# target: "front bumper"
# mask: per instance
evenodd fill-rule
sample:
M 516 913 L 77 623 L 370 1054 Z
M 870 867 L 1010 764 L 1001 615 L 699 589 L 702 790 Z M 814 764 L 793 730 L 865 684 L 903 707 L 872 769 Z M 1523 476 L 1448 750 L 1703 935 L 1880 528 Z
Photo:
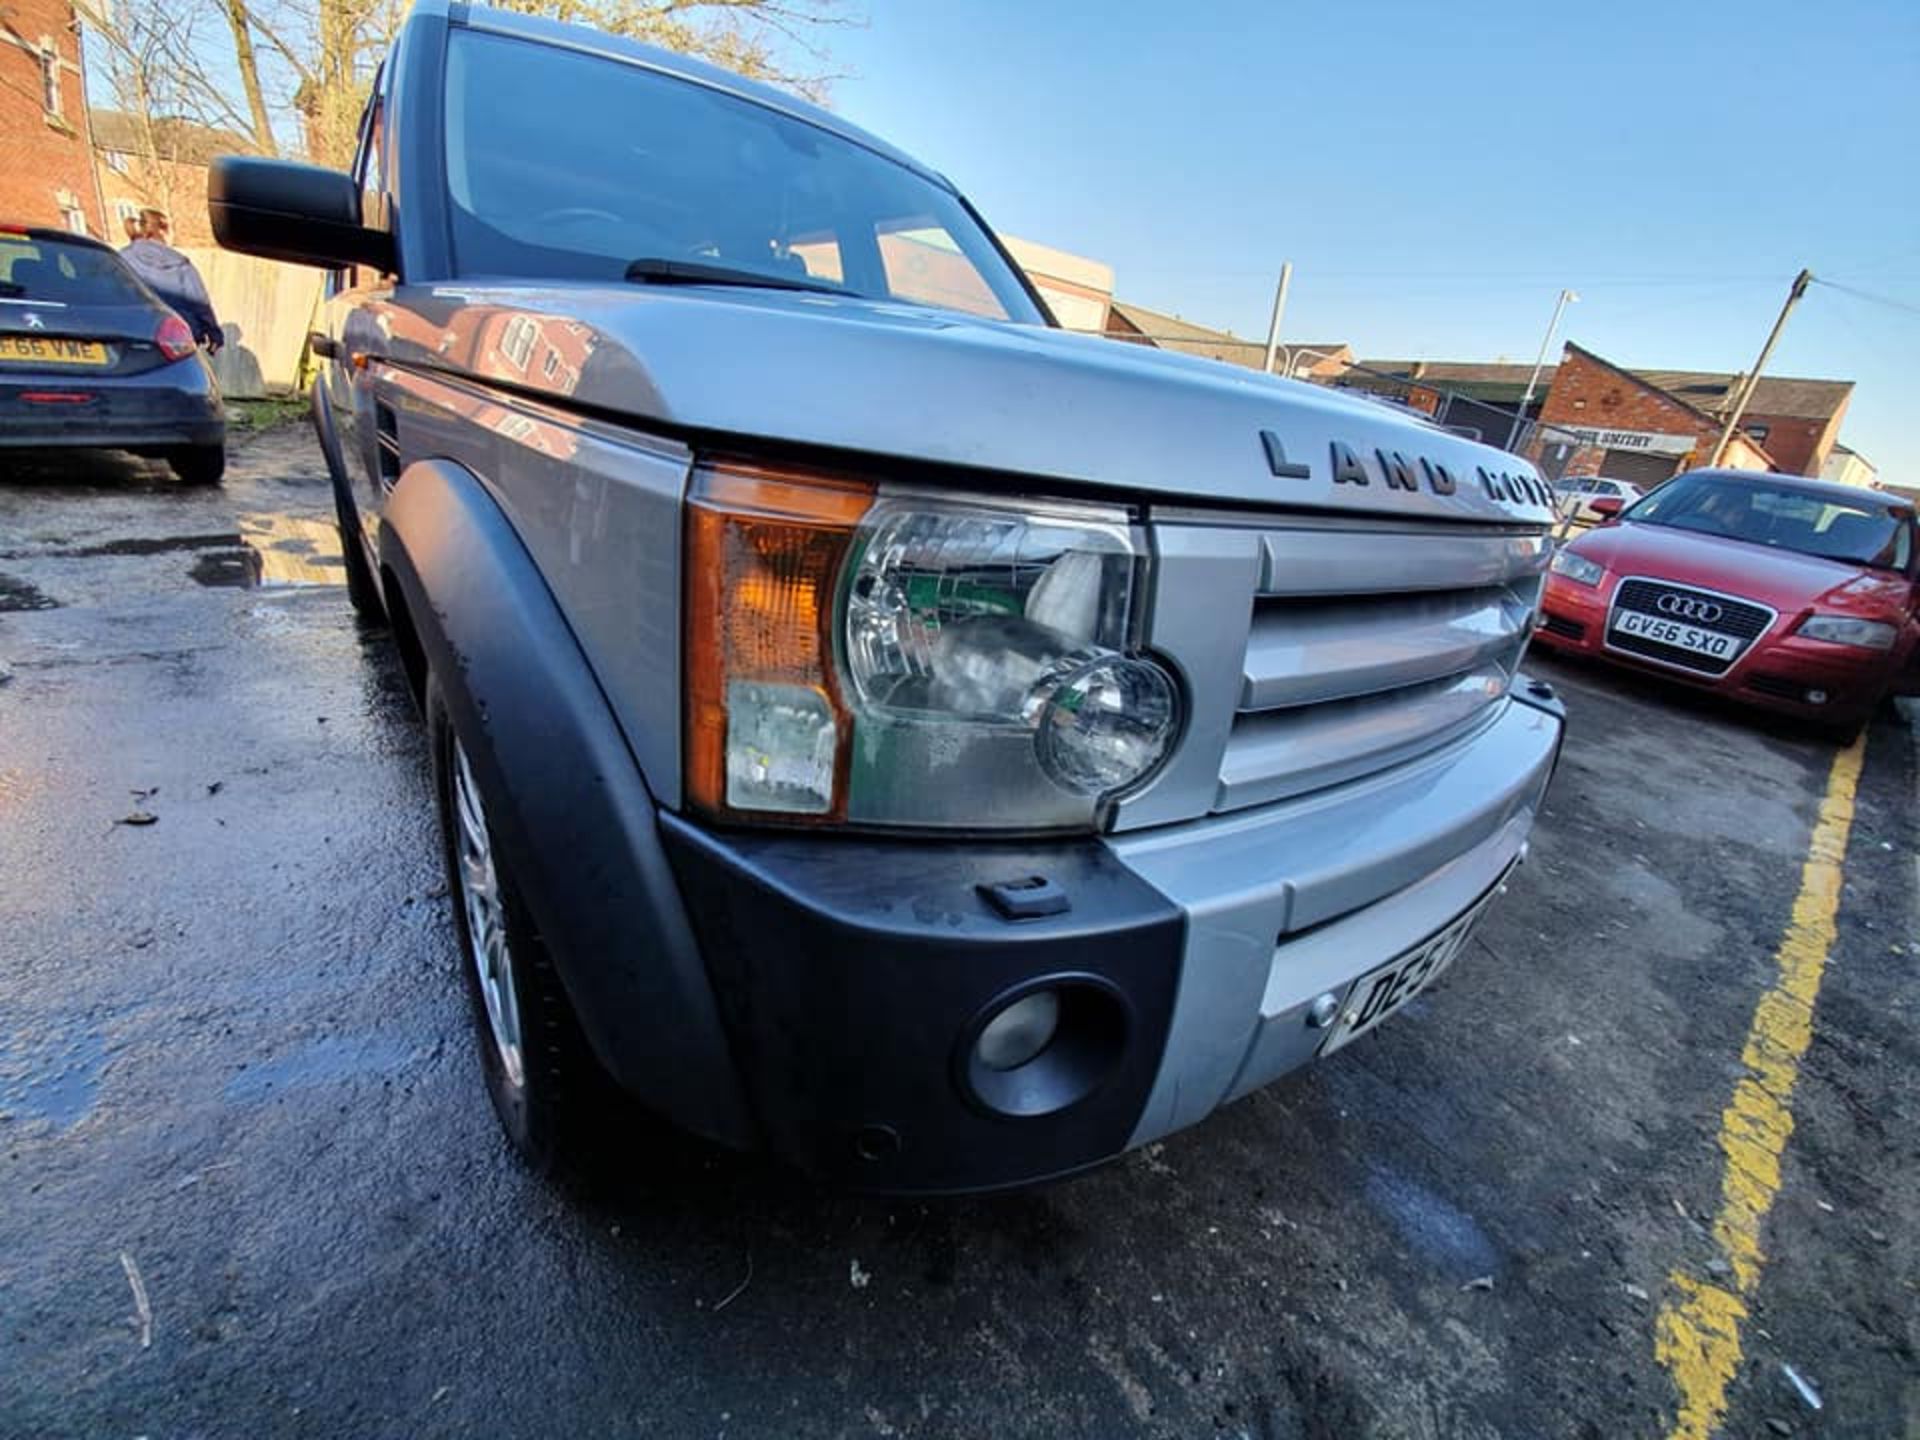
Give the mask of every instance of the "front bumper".
M 1362 974 L 1406 950 L 1468 909 L 1517 860 L 1557 757 L 1564 719 L 1557 704 L 1521 684 L 1517 700 L 1480 732 L 1377 777 L 1239 814 L 1118 837 L 1049 844 L 921 843 L 829 836 L 718 833 L 666 814 L 661 829 L 727 1025 L 737 1065 L 770 1148 L 820 1177 L 859 1188 L 898 1192 L 960 1192 L 1034 1183 L 1089 1167 L 1185 1125 L 1312 1058 L 1327 1035 L 1307 1018 L 1317 996 L 1345 996 Z M 984 1095 L 968 1060 L 982 1021 L 1013 996 L 1043 985 L 1090 998 L 1086 1007 L 1063 1006 L 1059 1047 L 1080 1041 L 1100 1073 L 1090 1092 L 1045 1113 L 1008 1113 L 999 1090 Z M 1044 876 L 1067 895 L 1071 910 L 1037 919 L 1007 920 L 978 887 L 1030 875 Z M 1069 1030 L 1084 1015 L 1089 1037 Z
M 224 443 L 226 424 L 220 395 L 202 358 L 193 356 L 133 376 L 9 372 L 0 377 L 0 448 L 102 448 L 140 450 L 218 446 Z
M 1810 721 L 1837 723 L 1867 715 L 1891 686 L 1896 671 L 1895 654 L 1805 639 L 1789 632 L 1796 616 L 1781 614 L 1720 677 L 1708 675 L 1608 647 L 1605 632 L 1618 577 L 1609 574 L 1600 586 L 1584 586 L 1556 574 L 1548 578 L 1536 642 L 1556 652 L 1588 657 L 1726 697 L 1741 704 Z

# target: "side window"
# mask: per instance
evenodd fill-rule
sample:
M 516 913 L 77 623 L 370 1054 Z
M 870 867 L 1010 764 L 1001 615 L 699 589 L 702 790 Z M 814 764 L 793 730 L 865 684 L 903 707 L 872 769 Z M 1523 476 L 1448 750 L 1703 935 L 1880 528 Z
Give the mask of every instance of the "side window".
M 1618 485 L 1610 481 L 1602 481 L 1596 487 L 1596 493 L 1617 498 L 1621 493 Z
M 370 103 L 366 122 L 365 135 L 357 175 L 363 195 L 363 216 L 369 216 L 376 206 L 384 185 L 384 98 L 377 94 Z
M 355 156 L 351 170 L 361 194 L 361 212 L 363 223 L 384 224 L 386 219 L 384 198 L 385 92 L 385 66 L 375 77 L 370 98 L 361 117 Z M 355 287 L 372 282 L 378 275 L 368 267 L 357 266 L 340 273 L 339 288 Z

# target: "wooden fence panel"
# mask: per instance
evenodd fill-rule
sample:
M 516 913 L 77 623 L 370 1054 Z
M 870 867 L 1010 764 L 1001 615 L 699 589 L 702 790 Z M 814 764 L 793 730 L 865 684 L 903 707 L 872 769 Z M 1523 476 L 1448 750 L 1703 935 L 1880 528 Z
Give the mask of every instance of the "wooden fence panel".
M 288 265 L 217 249 L 183 249 L 201 274 L 225 333 L 225 345 L 211 360 L 224 394 L 232 398 L 255 398 L 296 388 L 307 337 L 313 326 L 323 284 L 322 272 L 308 267 Z

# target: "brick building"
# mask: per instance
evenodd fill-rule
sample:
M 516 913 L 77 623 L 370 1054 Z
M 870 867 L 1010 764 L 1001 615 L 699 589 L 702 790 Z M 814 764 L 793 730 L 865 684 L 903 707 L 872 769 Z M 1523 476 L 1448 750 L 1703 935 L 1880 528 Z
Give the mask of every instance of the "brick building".
M 1538 417 L 1533 439 L 1524 452 L 1552 479 L 1604 474 L 1649 489 L 1682 470 L 1710 464 L 1725 420 L 1676 394 L 1573 344 L 1568 344 Z M 1769 451 L 1748 435 L 1736 431 L 1719 463 L 1727 468 L 1773 470 L 1783 468 Z
M 1363 360 L 1338 378 L 1337 385 L 1366 390 L 1416 407 L 1447 426 L 1472 432 L 1494 444 L 1505 444 L 1533 371 L 1530 364 L 1387 360 Z M 1742 432 L 1784 472 L 1817 476 L 1836 447 L 1853 388 L 1852 381 L 1762 376 L 1742 418 Z M 1722 372 L 1636 369 L 1620 372 L 1722 425 L 1743 377 Z M 1543 368 L 1525 419 L 1533 422 L 1572 408 L 1554 398 L 1565 363 Z M 1591 353 L 1569 344 L 1566 359 L 1577 353 L 1593 358 Z M 1584 367 L 1577 362 L 1571 376 L 1581 376 Z
M 1741 430 L 1771 455 L 1778 471 L 1817 477 L 1835 448 L 1854 386 L 1852 381 L 1761 376 L 1741 420 Z M 1723 420 L 1742 376 L 1705 372 L 1636 369 L 1637 377 Z
M 71 0 L 0 0 L 0 220 L 59 227 L 99 237 L 105 234 L 105 219 L 93 162 L 82 53 L 80 18 Z
M 182 247 L 211 247 L 214 243 L 207 211 L 207 180 L 212 159 L 220 155 L 248 153 L 253 148 L 245 136 L 174 117 L 143 118 L 117 109 L 94 109 L 90 115 L 93 146 L 99 165 L 99 179 L 113 244 L 122 243 L 124 218 L 151 206 L 166 213 L 172 225 L 172 244 Z
M 1137 305 L 1116 300 L 1112 304 L 1103 330 L 1110 338 L 1217 360 L 1258 370 L 1265 368 L 1266 341 L 1245 339 L 1229 332 L 1207 328 Z M 1339 374 L 1353 361 L 1352 349 L 1343 342 L 1283 343 L 1276 357 L 1275 372 L 1303 379 L 1327 380 Z

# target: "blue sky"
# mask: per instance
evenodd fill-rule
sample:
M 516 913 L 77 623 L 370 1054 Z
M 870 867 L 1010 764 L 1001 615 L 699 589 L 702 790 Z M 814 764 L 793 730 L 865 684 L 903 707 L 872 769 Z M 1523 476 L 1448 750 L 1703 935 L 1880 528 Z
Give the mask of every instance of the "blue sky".
M 1561 334 L 1628 366 L 1736 370 L 1750 365 L 1799 267 L 1880 299 L 1816 285 L 1794 315 L 1768 372 L 1857 380 L 1843 438 L 1893 478 L 1920 484 L 1920 53 L 1920 4 L 1912 0 L 1694 0 L 1580 6 L 1227 1 L 1183 6 L 1031 0 L 871 0 L 867 26 L 830 34 L 835 108 L 950 175 L 999 229 L 1113 264 L 1122 299 L 1263 337 L 1279 261 L 1296 264 L 1283 341 L 1348 340 L 1362 356 L 1532 360 L 1560 286 L 1580 292 Z

